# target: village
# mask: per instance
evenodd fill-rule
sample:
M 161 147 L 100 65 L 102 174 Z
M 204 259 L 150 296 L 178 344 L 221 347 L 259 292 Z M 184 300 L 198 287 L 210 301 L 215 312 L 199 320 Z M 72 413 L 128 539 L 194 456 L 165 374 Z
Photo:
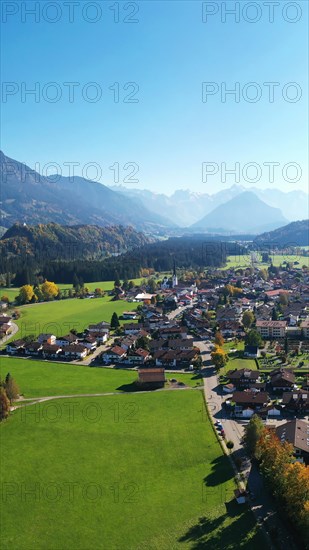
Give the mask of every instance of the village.
M 280 440 L 287 438 L 294 445 L 297 458 L 308 462 L 309 436 L 306 422 L 309 411 L 309 272 L 304 271 L 301 278 L 299 269 L 275 269 L 273 277 L 258 270 L 232 270 L 214 272 L 202 281 L 179 282 L 175 265 L 172 277 L 164 277 L 155 293 L 146 287 L 131 288 L 127 293 L 119 286 L 112 293 L 119 300 L 136 303 L 136 310 L 124 311 L 114 327 L 106 320 L 90 325 L 81 334 L 73 330 L 65 335 L 41 334 L 33 341 L 21 338 L 7 343 L 4 353 L 12 356 L 38 358 L 50 361 L 64 361 L 77 362 L 96 367 L 135 369 L 138 375 L 137 386 L 151 390 L 165 387 L 167 372 L 195 372 L 197 378 L 203 379 L 212 400 L 213 419 L 216 423 L 219 436 L 235 440 L 235 435 L 227 428 L 223 428 L 222 420 L 242 423 L 257 414 L 267 423 L 277 421 Z M 0 318 L 1 334 L 9 334 L 13 318 L 3 312 Z

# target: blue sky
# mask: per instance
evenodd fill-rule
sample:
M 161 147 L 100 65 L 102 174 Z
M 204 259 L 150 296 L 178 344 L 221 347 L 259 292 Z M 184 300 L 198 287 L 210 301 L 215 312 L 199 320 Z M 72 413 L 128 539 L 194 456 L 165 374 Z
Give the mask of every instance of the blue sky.
M 296 3 L 297 8 L 287 7 L 288 1 L 275 8 L 273 23 L 265 2 L 251 2 L 252 7 L 243 11 L 248 2 L 151 1 L 133 2 L 76 2 L 73 19 L 70 23 L 68 2 L 39 2 L 35 18 L 24 11 L 33 8 L 34 2 L 2 2 L 2 7 L 2 105 L 2 149 L 9 156 L 35 167 L 45 175 L 56 170 L 49 164 L 57 162 L 63 175 L 68 175 L 68 163 L 78 163 L 73 172 L 113 185 L 117 171 L 116 183 L 170 194 L 180 188 L 212 193 L 238 182 L 246 186 L 277 187 L 283 190 L 308 189 L 308 133 L 307 92 L 308 4 L 306 0 Z M 239 82 L 240 102 L 230 95 L 222 102 L 221 92 L 234 87 Z M 217 92 L 202 101 L 202 82 L 213 83 Z M 224 10 L 235 8 L 240 5 L 240 22 L 235 22 L 235 15 L 227 15 L 224 23 Z M 239 162 L 240 178 L 233 174 L 224 178 L 224 167 L 231 169 Z M 276 82 L 274 101 L 270 102 L 266 82 Z M 274 183 L 270 180 L 268 168 L 263 165 L 269 162 L 276 162 Z M 203 179 L 203 167 L 214 166 L 215 174 Z M 78 83 L 74 89 L 74 97 L 69 102 L 69 83 Z M 36 82 L 37 98 L 23 92 L 34 87 Z M 249 101 L 256 92 L 262 94 L 256 103 Z M 205 19 L 205 13 L 217 8 L 218 12 Z M 292 98 L 302 90 L 302 97 L 294 103 Z M 139 171 L 130 179 L 130 174 L 137 165 Z M 125 22 L 124 18 L 137 19 L 136 23 Z M 99 101 L 93 102 L 94 94 L 101 94 Z M 252 23 L 247 20 L 260 16 L 260 20 Z M 5 15 L 11 8 L 18 13 Z M 51 102 L 57 93 L 60 100 Z M 254 163 L 256 167 L 249 168 L 247 163 Z M 125 98 L 139 100 L 128 103 Z M 245 85 L 255 83 L 250 89 Z

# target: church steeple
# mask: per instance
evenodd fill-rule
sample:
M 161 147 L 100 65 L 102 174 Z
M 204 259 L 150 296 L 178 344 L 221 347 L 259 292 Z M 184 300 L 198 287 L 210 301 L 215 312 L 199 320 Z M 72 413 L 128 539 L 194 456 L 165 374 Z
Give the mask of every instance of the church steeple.
M 178 285 L 178 280 L 176 270 L 176 263 L 174 258 L 173 272 L 172 281 L 172 287 L 174 287 Z

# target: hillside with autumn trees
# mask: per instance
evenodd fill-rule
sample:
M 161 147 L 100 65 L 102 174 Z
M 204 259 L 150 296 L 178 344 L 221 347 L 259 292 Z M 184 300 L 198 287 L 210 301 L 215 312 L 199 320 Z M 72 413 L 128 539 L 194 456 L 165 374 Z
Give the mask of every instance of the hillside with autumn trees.
M 13 259 L 17 256 L 27 259 L 33 259 L 40 263 L 59 259 L 69 261 L 79 259 L 96 260 L 123 253 L 131 249 L 148 243 L 150 240 L 144 233 L 138 232 L 130 226 L 113 226 L 103 227 L 88 225 L 65 226 L 54 223 L 30 225 L 16 223 L 3 235 L 0 241 L 1 256 L 3 260 Z

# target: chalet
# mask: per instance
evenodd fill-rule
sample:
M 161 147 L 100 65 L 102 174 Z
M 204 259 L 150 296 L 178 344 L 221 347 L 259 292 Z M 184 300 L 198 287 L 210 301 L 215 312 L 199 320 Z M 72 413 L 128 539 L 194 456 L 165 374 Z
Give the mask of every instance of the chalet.
M 181 338 L 183 339 L 187 337 L 187 331 L 185 327 L 174 325 L 175 326 L 166 327 L 161 329 L 160 332 L 160 337 L 164 338 L 168 337 L 169 338 Z
M 108 334 L 110 329 L 110 324 L 104 321 L 101 322 L 96 324 L 92 324 L 88 327 L 87 331 L 93 333 L 93 332 L 101 334 Z
M 119 363 L 125 359 L 126 355 L 126 351 L 122 348 L 119 346 L 115 346 L 103 353 L 102 358 L 103 356 L 103 361 L 105 364 L 118 363 Z
M 25 352 L 26 355 L 33 356 L 39 356 L 41 353 L 43 346 L 44 345 L 38 342 L 30 342 L 24 346 Z
M 97 341 L 95 337 L 93 336 L 88 336 L 86 337 L 78 340 L 78 343 L 86 348 L 89 352 L 90 353 L 94 352 L 97 347 Z
M 151 356 L 150 356 L 149 352 L 141 348 L 139 348 L 129 353 L 127 357 L 127 362 L 131 364 L 143 364 L 150 360 Z
M 284 338 L 286 330 L 287 325 L 287 321 L 267 321 L 257 320 L 256 323 L 256 329 L 264 339 L 271 339 Z
M 236 417 L 249 418 L 257 411 L 268 404 L 269 397 L 267 392 L 257 392 L 250 390 L 245 390 L 243 391 L 238 391 L 234 392 L 232 400 L 235 404 L 234 413 Z
M 137 339 L 138 341 L 138 336 L 136 335 L 130 335 L 124 338 L 118 339 L 115 340 L 115 344 L 120 346 L 121 347 L 126 351 L 134 349 Z
M 259 379 L 259 375 L 258 371 L 243 368 L 238 370 L 236 369 L 228 371 L 226 376 L 229 380 L 236 388 L 243 389 L 250 388 L 252 384 L 255 384 Z
M 9 316 L 5 314 L 2 315 L 0 315 L 0 326 L 6 324 L 11 326 L 12 324 L 11 320 L 13 319 Z
M 142 328 L 142 324 L 138 323 L 128 323 L 124 325 L 124 332 L 126 335 L 137 334 Z
M 59 359 L 59 357 L 62 351 L 61 347 L 55 344 L 43 343 L 42 348 L 42 354 L 44 358 L 55 359 Z
M 308 422 L 297 419 L 285 423 L 276 428 L 276 434 L 282 444 L 286 441 L 294 446 L 296 460 L 303 463 L 309 464 L 309 427 Z
M 86 347 L 80 344 L 76 344 L 74 343 L 72 344 L 66 345 L 63 350 L 63 355 L 64 353 L 65 358 L 74 360 L 75 359 L 82 359 L 86 357 L 88 351 Z
M 57 337 L 55 343 L 60 346 L 63 347 L 67 346 L 71 344 L 77 344 L 78 340 L 76 336 L 71 333 L 65 336 Z
M 2 337 L 7 335 L 12 331 L 12 327 L 11 323 L 5 323 L 1 325 L 0 326 L 0 337 Z
M 188 365 L 197 360 L 199 351 L 196 347 L 191 350 L 184 351 L 178 350 L 160 350 L 154 353 L 154 358 L 157 366 L 163 366 L 166 368 L 186 368 Z
M 151 301 L 151 300 L 155 294 L 152 294 L 143 292 L 141 293 L 140 293 L 135 296 L 135 300 L 138 301 Z
M 44 344 L 54 345 L 56 342 L 56 336 L 52 334 L 50 334 L 40 333 L 37 339 L 39 343 Z
M 21 339 L 13 341 L 6 345 L 6 350 L 8 354 L 13 355 L 19 354 L 24 352 L 25 345 L 25 341 Z
M 96 340 L 97 344 L 101 344 L 105 343 L 108 339 L 109 335 L 109 329 L 104 329 L 98 332 L 92 331 L 91 332 L 85 331 L 87 332 L 89 337 L 92 338 L 92 337 Z
M 284 368 L 277 368 L 270 372 L 270 383 L 274 391 L 285 391 L 289 390 L 293 388 L 295 383 L 295 376 L 292 371 Z
M 167 341 L 167 348 L 169 349 L 185 351 L 186 350 L 192 350 L 193 348 L 194 339 L 192 338 L 188 338 L 182 339 L 178 338 L 174 338 Z
M 153 356 L 154 357 L 156 366 L 159 367 L 163 366 L 166 368 L 176 368 L 176 361 L 177 353 L 174 351 L 160 350 L 156 352 L 155 352 Z
M 140 368 L 138 372 L 138 383 L 142 386 L 153 388 L 164 387 L 165 381 L 165 372 L 164 368 Z
M 281 406 L 277 404 L 270 403 L 258 410 L 257 414 L 261 417 L 265 419 L 270 418 L 274 419 L 275 418 L 280 418 L 282 413 L 282 408 Z
M 136 311 L 130 311 L 128 312 L 126 311 L 122 313 L 122 316 L 124 320 L 133 320 L 137 319 L 138 315 Z
M 294 391 L 284 393 L 282 400 L 282 406 L 284 406 L 286 410 L 296 413 L 301 413 L 306 414 L 309 410 L 309 392 L 305 390 L 292 390 Z

